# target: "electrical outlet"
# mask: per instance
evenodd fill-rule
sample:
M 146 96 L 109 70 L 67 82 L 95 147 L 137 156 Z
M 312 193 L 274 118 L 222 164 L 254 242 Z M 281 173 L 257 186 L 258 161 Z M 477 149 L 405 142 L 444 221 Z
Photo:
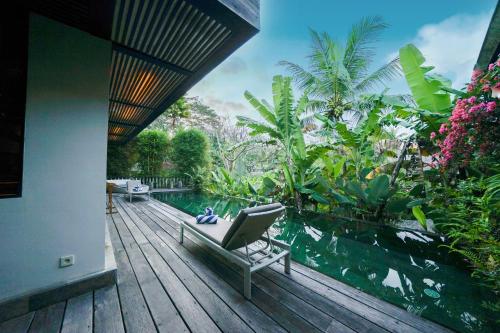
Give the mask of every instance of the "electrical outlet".
M 60 256 L 59 267 L 62 268 L 74 265 L 75 260 L 75 256 L 73 255 L 70 255 L 61 257 Z

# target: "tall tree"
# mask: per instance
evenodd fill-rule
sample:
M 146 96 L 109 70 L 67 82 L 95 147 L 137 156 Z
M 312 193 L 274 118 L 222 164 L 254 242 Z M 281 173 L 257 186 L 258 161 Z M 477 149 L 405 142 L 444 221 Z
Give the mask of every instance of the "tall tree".
M 166 157 L 168 146 L 168 138 L 165 132 L 158 130 L 145 130 L 140 133 L 137 138 L 137 146 L 139 158 L 138 161 L 139 167 L 143 176 L 156 176 L 160 175 L 162 169 L 162 165 Z
M 179 130 L 171 141 L 172 149 L 170 156 L 175 166 L 175 170 L 180 176 L 184 176 L 187 174 L 191 174 L 201 168 L 209 169 L 210 167 L 209 145 L 207 136 L 204 133 L 197 129 Z
M 299 65 L 286 61 L 279 62 L 288 69 L 301 89 L 308 93 L 311 99 L 309 107 L 313 110 L 327 116 L 330 120 L 338 120 L 347 111 L 360 111 L 361 107 L 359 98 L 361 93 L 365 93 L 376 85 L 383 84 L 399 75 L 400 71 L 399 58 L 394 59 L 373 72 L 369 71 L 375 55 L 374 43 L 379 40 L 380 34 L 388 27 L 379 16 L 363 18 L 351 28 L 346 40 L 343 44 L 334 41 L 326 32 L 321 34 L 313 30 L 310 31 L 312 43 L 309 58 L 309 70 L 305 69 Z
M 220 128 L 221 118 L 217 115 L 216 111 L 209 106 L 203 103 L 199 97 L 190 97 L 186 99 L 189 109 L 189 117 L 184 118 L 180 119 L 179 123 L 184 127 L 195 128 L 202 130 L 207 133 L 212 133 Z
M 166 132 L 173 132 L 176 128 L 180 120 L 190 117 L 190 113 L 189 111 L 190 107 L 187 102 L 185 97 L 182 97 L 173 104 L 151 124 L 148 128 L 154 130 L 160 130 Z

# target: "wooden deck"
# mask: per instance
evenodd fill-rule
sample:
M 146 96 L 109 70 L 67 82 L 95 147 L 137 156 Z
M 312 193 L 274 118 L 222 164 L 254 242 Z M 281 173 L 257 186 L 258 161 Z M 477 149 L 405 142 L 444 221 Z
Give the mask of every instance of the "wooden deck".
M 118 281 L 116 285 L 100 289 L 36 311 L 0 324 L 0 332 L 156 332 L 336 332 L 449 332 L 445 328 L 407 312 L 294 262 L 291 275 L 284 275 L 282 264 L 278 263 L 253 275 L 252 301 L 245 300 L 240 293 L 243 286 L 241 273 L 238 268 L 213 255 L 210 251 L 187 234 L 183 246 L 178 243 L 178 222 L 190 216 L 155 200 L 145 201 L 138 199 L 131 204 L 120 197 L 114 197 L 118 212 L 107 219 L 118 268 Z

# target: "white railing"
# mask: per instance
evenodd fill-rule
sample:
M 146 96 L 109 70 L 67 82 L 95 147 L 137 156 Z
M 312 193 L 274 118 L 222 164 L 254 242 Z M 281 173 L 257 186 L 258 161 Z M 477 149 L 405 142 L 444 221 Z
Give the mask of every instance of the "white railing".
M 190 179 L 187 177 L 169 177 L 153 176 L 148 177 L 109 177 L 109 179 L 133 179 L 140 180 L 142 184 L 149 185 L 151 189 L 167 189 L 184 188 L 189 187 L 190 183 Z

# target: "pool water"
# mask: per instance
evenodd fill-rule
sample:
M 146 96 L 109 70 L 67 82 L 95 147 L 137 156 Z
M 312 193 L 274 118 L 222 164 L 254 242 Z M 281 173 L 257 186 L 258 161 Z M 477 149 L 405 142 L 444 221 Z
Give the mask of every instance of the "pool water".
M 441 247 L 443 239 L 416 231 L 403 230 L 371 223 L 361 222 L 312 213 L 299 213 L 293 209 L 287 209 L 285 216 L 274 224 L 271 233 L 278 239 L 283 240 L 292 245 L 292 259 L 372 295 L 460 332 L 494 332 L 497 328 L 494 323 L 495 315 L 481 306 L 484 300 L 494 300 L 494 296 L 484 288 L 480 287 L 465 269 L 460 258 L 449 254 L 446 248 Z M 206 206 L 213 207 L 216 214 L 230 220 L 236 216 L 239 210 L 248 206 L 248 201 L 206 194 L 189 192 L 167 192 L 154 194 L 155 198 L 194 216 L 202 213 Z

